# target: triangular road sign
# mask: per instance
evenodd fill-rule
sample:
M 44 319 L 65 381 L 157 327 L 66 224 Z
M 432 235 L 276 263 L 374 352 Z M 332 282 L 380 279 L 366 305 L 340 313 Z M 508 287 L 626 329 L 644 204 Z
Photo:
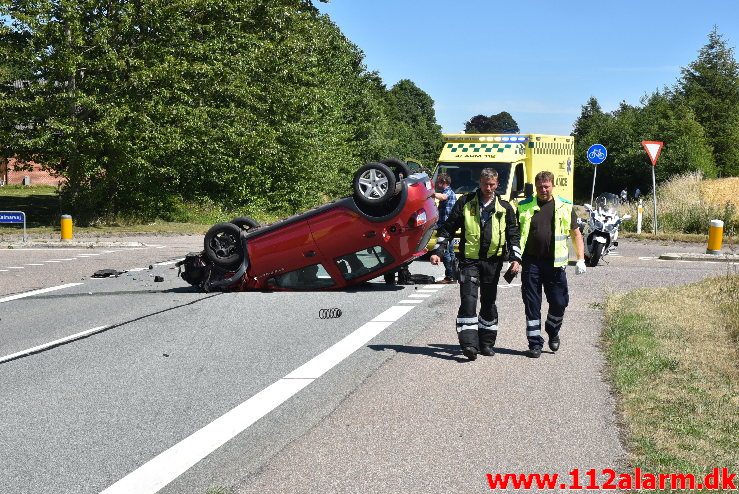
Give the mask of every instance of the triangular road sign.
M 664 145 L 664 142 L 654 141 L 642 141 L 641 143 L 643 147 L 647 153 L 651 161 L 653 166 L 655 166 L 658 158 Z

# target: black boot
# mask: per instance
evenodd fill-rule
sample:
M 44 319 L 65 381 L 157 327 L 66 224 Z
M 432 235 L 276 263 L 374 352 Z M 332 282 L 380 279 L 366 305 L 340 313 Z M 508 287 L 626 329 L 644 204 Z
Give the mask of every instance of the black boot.
M 479 352 L 479 348 L 478 331 L 474 329 L 466 329 L 458 332 L 458 337 L 460 346 L 464 355 L 471 361 L 476 359 Z
M 494 346 L 496 341 L 497 335 L 497 330 L 483 329 L 479 329 L 480 353 L 485 356 L 495 356 Z

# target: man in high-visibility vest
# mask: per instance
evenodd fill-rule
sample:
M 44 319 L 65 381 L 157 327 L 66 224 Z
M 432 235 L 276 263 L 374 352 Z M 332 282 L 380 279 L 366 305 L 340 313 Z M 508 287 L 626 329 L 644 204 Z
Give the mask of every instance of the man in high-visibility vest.
M 554 175 L 546 170 L 537 174 L 535 178 L 536 195 L 518 203 L 518 217 L 521 237 L 522 263 L 522 293 L 527 325 L 528 355 L 533 358 L 540 357 L 544 342 L 541 332 L 541 318 L 542 286 L 549 306 L 545 327 L 549 349 L 556 353 L 560 346 L 560 332 L 565 310 L 569 302 L 569 295 L 565 271 L 569 257 L 567 238 L 571 239 L 577 255 L 576 274 L 583 274 L 586 270 L 583 240 L 571 202 L 553 194 L 554 184 Z
M 454 233 L 461 228 L 459 251 L 459 277 L 461 302 L 456 320 L 456 329 L 463 354 L 470 360 L 475 360 L 478 353 L 493 357 L 498 325 L 498 314 L 496 304 L 497 286 L 504 261 L 511 261 L 511 272 L 516 273 L 520 270 L 521 252 L 519 246 L 519 236 L 515 210 L 510 204 L 495 193 L 498 183 L 498 174 L 493 168 L 486 168 L 481 171 L 478 189 L 459 198 L 444 224 L 437 231 L 437 252 L 443 252 Z M 432 264 L 437 265 L 441 259 L 437 253 L 429 257 Z M 479 315 L 477 311 L 478 289 L 481 301 Z

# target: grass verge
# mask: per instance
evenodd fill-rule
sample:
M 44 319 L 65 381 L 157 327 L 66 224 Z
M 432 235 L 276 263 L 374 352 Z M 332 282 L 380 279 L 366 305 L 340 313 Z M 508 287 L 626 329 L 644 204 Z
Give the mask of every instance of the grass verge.
M 603 338 L 611 380 L 618 396 L 619 412 L 625 429 L 632 466 L 654 473 L 692 473 L 701 478 L 715 467 L 726 467 L 733 472 L 739 472 L 739 339 L 739 275 L 733 273 L 678 288 L 643 289 L 610 298 L 605 305 L 606 327 Z

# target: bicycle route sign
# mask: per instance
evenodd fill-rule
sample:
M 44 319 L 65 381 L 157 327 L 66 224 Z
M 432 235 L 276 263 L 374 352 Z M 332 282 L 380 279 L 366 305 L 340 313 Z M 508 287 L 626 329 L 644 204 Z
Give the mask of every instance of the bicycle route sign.
M 607 156 L 607 151 L 606 147 L 600 144 L 592 144 L 588 149 L 587 153 L 587 157 L 589 162 L 594 165 L 598 165 L 604 162 Z

